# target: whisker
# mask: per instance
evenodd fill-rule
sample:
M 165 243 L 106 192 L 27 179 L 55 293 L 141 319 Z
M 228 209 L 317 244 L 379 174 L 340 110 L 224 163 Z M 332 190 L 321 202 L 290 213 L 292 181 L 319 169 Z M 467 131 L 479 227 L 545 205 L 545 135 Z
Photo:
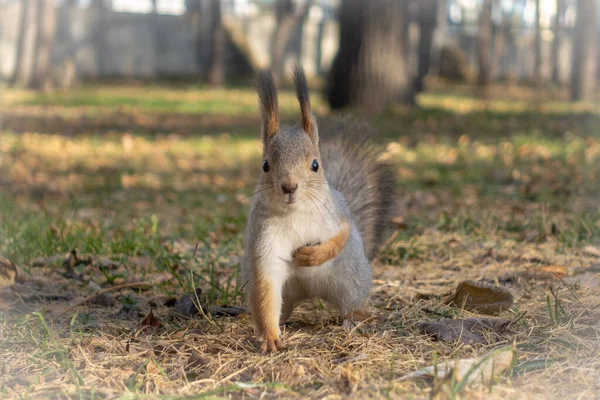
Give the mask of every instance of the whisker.
M 330 214 L 334 219 L 336 223 L 338 226 L 339 228 L 341 225 L 339 220 L 337 217 L 331 210 L 326 203 L 319 198 L 315 193 L 313 193 L 309 190 L 305 192 L 308 193 L 310 192 L 313 195 L 315 200 L 319 202 Z
M 314 196 L 311 192 L 307 191 L 306 193 L 309 199 L 318 213 L 320 214 L 323 222 L 327 219 L 325 217 L 321 210 L 315 202 L 314 200 Z
M 237 202 L 241 202 L 246 199 L 257 194 L 268 190 L 272 190 L 273 189 L 271 185 L 270 187 L 264 187 L 242 198 L 238 200 L 237 201 Z

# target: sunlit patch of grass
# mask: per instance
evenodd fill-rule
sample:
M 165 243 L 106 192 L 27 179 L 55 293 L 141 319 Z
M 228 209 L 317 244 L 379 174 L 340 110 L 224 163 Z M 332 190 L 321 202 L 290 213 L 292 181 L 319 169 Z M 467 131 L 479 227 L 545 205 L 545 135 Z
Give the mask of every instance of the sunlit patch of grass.
M 148 86 L 135 88 L 87 87 L 45 98 L 27 92 L 9 95 L 10 106 L 30 110 L 48 106 L 61 116 L 75 110 L 93 120 L 93 110 L 111 115 L 125 109 L 129 113 L 195 115 L 190 132 L 201 124 L 203 112 L 227 115 L 225 126 L 203 136 L 174 132 L 129 129 L 125 133 L 79 130 L 72 136 L 34 130 L 22 133 L 1 132 L 0 141 L 0 253 L 17 263 L 29 281 L 36 292 L 13 299 L 11 312 L 0 311 L 0 368 L 10 366 L 9 374 L 0 374 L 0 396 L 23 397 L 46 390 L 48 396 L 93 397 L 96 390 L 114 389 L 104 397 L 115 397 L 115 393 L 176 395 L 223 394 L 318 397 L 341 393 L 361 398 L 373 394 L 427 397 L 427 389 L 396 378 L 440 359 L 479 356 L 492 346 L 458 346 L 433 342 L 413 330 L 419 320 L 471 316 L 442 302 L 442 295 L 463 279 L 482 279 L 519 287 L 518 305 L 506 318 L 521 318 L 514 326 L 522 367 L 550 357 L 558 362 L 542 366 L 549 370 L 502 382 L 480 394 L 492 398 L 509 398 L 526 385 L 530 393 L 540 393 L 534 381 L 552 382 L 564 366 L 575 371 L 597 369 L 591 356 L 598 332 L 586 327 L 594 342 L 575 333 L 596 315 L 597 299 L 592 291 L 574 293 L 558 280 L 531 280 L 520 286 L 523 272 L 544 265 L 564 266 L 568 273 L 597 264 L 597 257 L 584 254 L 584 247 L 600 240 L 599 184 L 600 142 L 591 119 L 575 110 L 566 123 L 552 112 L 528 113 L 523 103 L 497 102 L 495 111 L 478 111 L 456 96 L 419 110 L 393 112 L 378 119 L 387 149 L 384 155 L 398 173 L 398 212 L 403 221 L 376 261 L 372 304 L 383 319 L 372 333 L 349 334 L 330 321 L 336 319 L 325 306 L 308 304 L 295 311 L 291 325 L 284 328 L 288 351 L 268 359 L 255 353 L 250 322 L 245 319 L 215 319 L 207 315 L 183 321 L 170 317 L 166 302 L 200 288 L 210 304 L 241 304 L 242 283 L 239 272 L 243 233 L 252 193 L 261 170 L 261 148 L 258 129 L 236 128 L 237 119 L 245 115 L 258 121 L 256 99 L 253 90 L 175 89 Z M 152 289 L 113 293 L 117 302 L 112 308 L 88 303 L 62 318 L 53 318 L 51 311 L 101 288 L 137 281 L 152 281 Z M 73 251 L 113 260 L 111 265 L 77 263 L 74 276 L 66 277 L 63 262 L 34 268 L 32 259 Z M 138 312 L 145 316 L 153 308 L 165 327 L 139 330 Z M 200 353 L 206 363 L 190 374 L 186 368 L 191 352 Z M 289 91 L 281 95 L 284 109 L 296 112 L 296 101 Z M 571 394 L 588 378 L 574 372 Z M 549 292 L 549 286 L 560 285 L 562 292 Z M 194 328 L 197 335 L 185 336 L 187 328 Z M 48 300 L 59 294 L 72 298 Z M 566 356 L 580 363 L 565 364 Z
M 7 105 L 18 106 L 46 106 L 70 108 L 85 108 L 87 112 L 94 113 L 110 110 L 118 110 L 122 112 L 130 112 L 134 111 L 185 114 L 217 115 L 238 116 L 255 115 L 258 111 L 258 103 L 254 87 L 226 89 L 193 86 L 177 89 L 152 85 L 136 86 L 102 86 L 87 85 L 67 92 L 57 92 L 49 94 L 39 94 L 31 91 L 19 90 L 10 91 L 4 96 L 3 103 Z M 279 102 L 281 111 L 285 114 L 297 113 L 297 101 L 294 93 L 290 90 L 282 90 L 279 94 Z M 325 107 L 319 96 L 315 95 L 312 102 L 315 111 L 323 111 Z

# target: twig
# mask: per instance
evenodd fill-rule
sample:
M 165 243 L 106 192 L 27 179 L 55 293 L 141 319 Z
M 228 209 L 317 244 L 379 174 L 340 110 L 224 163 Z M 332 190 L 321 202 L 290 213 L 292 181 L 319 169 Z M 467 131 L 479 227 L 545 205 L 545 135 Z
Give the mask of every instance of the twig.
M 63 310 L 58 312 L 53 316 L 57 317 L 62 315 L 66 313 L 79 306 L 89 302 L 93 300 L 99 296 L 106 293 L 132 287 L 145 288 L 151 288 L 153 285 L 149 282 L 134 282 L 132 283 L 128 283 L 115 286 L 109 288 L 103 289 L 92 295 L 88 296 Z

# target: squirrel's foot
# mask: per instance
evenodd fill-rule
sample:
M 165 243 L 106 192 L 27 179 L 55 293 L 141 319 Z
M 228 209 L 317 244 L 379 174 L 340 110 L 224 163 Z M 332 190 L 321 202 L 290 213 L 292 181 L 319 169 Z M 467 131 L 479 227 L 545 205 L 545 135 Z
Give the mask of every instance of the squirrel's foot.
M 276 339 L 263 339 L 261 342 L 260 349 L 261 353 L 265 354 L 267 353 L 274 352 L 279 350 L 283 350 L 285 348 L 282 342 L 279 338 L 274 338 Z

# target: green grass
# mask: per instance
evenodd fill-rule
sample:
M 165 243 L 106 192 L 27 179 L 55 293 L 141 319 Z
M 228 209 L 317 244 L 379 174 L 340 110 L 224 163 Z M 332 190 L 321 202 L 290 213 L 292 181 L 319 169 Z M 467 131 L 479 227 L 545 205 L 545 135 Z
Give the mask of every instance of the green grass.
M 251 89 L 170 88 L 161 86 L 85 86 L 74 91 L 43 95 L 23 91 L 7 92 L 4 101 L 6 130 L 0 132 L 0 254 L 16 262 L 31 281 L 40 282 L 43 297 L 70 293 L 79 298 L 98 286 L 105 288 L 131 281 L 157 281 L 150 293 L 134 290 L 117 296 L 119 308 L 148 312 L 149 302 L 202 289 L 213 304 L 238 304 L 242 301 L 239 267 L 245 221 L 261 162 L 257 101 Z M 583 248 L 600 242 L 599 172 L 600 168 L 600 118 L 587 106 L 554 102 L 539 111 L 527 100 L 500 99 L 485 105 L 460 95 L 433 93 L 420 96 L 420 110 L 397 109 L 371 119 L 381 129 L 386 158 L 397 172 L 399 213 L 405 224 L 381 253 L 378 262 L 393 269 L 395 285 L 411 291 L 445 279 L 445 285 L 495 267 L 502 273 L 553 264 L 577 268 L 594 262 L 580 255 Z M 157 355 L 139 360 L 113 343 L 126 341 L 138 321 L 92 307 L 70 315 L 70 321 L 54 321 L 42 312 L 53 303 L 23 299 L 23 312 L 0 310 L 0 354 L 13 359 L 18 371 L 33 370 L 28 385 L 0 378 L 0 393 L 10 398 L 43 388 L 44 380 L 69 383 L 71 396 L 88 396 L 103 385 L 106 367 L 86 345 L 102 347 L 124 371 L 117 390 L 135 397 L 152 391 L 152 379 L 164 379 L 163 384 L 175 389 L 188 385 L 183 378 L 172 378 L 175 368 Z M 238 370 L 214 369 L 205 378 L 215 381 L 196 388 L 209 396 L 248 391 L 308 395 L 352 383 L 353 375 L 349 372 L 348 383 L 340 384 L 310 369 L 311 382 L 296 384 L 276 379 L 285 360 L 244 370 L 236 356 L 231 362 Z M 538 287 L 524 307 L 561 335 L 576 314 L 563 291 L 559 300 Z M 374 293 L 378 310 L 393 310 L 395 299 L 403 299 L 391 326 L 402 327 L 400 342 L 410 341 L 411 326 L 400 313 L 411 313 L 407 318 L 423 318 L 419 304 L 403 292 Z M 216 342 L 250 330 L 245 322 L 222 323 L 209 317 L 186 322 L 165 321 L 167 333 L 198 325 Z M 78 254 L 109 258 L 119 266 L 80 262 L 73 269 L 82 279 L 66 278 L 62 262 L 39 268 L 32 265 L 33 259 L 68 253 L 75 248 Z M 393 368 L 414 368 L 416 361 L 405 359 L 406 348 L 385 341 L 383 348 L 394 348 Z M 411 393 L 397 387 L 387 363 L 380 392 L 391 396 Z M 280 97 L 286 119 L 297 118 L 294 94 L 285 90 Z M 436 346 L 435 351 L 448 358 L 477 355 L 476 350 Z M 432 362 L 429 342 L 414 344 L 419 362 Z M 222 357 L 249 348 L 244 342 L 220 344 Z M 460 312 L 438 302 L 429 307 L 442 316 L 457 317 Z M 98 128 L 94 122 L 131 119 L 130 125 Z M 98 370 L 80 368 L 81 353 L 92 359 Z M 545 347 L 533 356 L 557 355 L 560 351 Z M 240 370 L 240 381 L 215 383 Z M 333 327 L 336 339 L 327 345 L 338 350 L 341 335 Z M 388 282 L 390 274 L 376 269 L 376 278 Z M 316 110 L 327 113 L 324 103 L 315 95 Z M 358 361 L 360 371 L 370 375 L 368 364 Z M 22 129 L 22 114 L 35 123 Z M 62 375 L 51 378 L 49 367 L 59 368 Z M 354 357 L 369 349 L 356 345 Z M 212 343 L 200 345 L 210 355 Z M 311 328 L 322 329 L 321 322 L 312 322 Z M 307 347 L 312 338 L 295 343 Z M 523 325 L 539 327 L 537 319 Z M 345 374 L 332 367 L 336 376 Z

